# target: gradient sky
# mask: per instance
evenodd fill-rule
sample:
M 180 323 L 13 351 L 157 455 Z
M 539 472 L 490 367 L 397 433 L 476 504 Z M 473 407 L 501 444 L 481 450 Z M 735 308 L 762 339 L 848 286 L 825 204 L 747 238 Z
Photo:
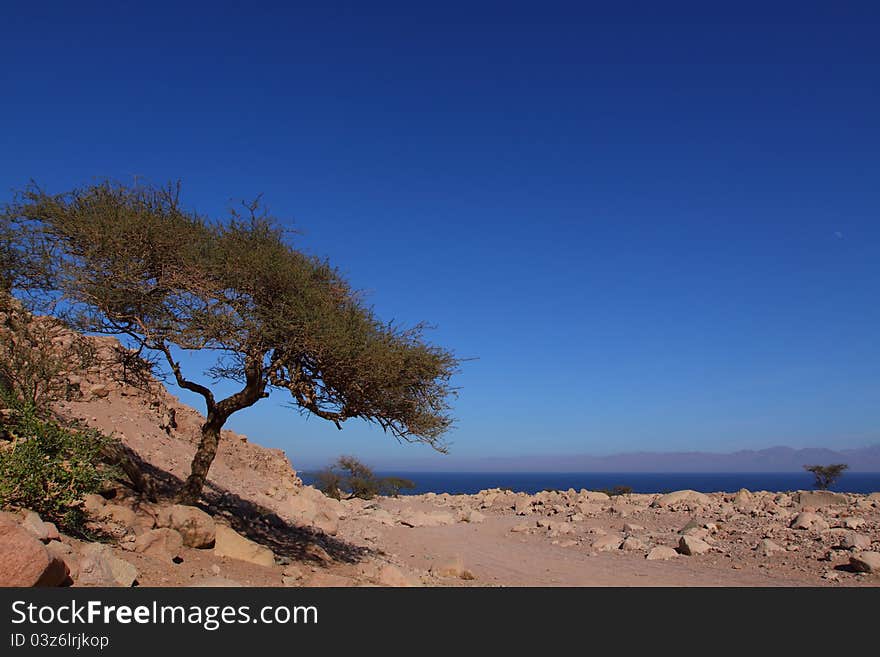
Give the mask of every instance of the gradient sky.
M 601 3 L 224 3 L 16 3 L 5 7 L 0 27 L 0 187 L 5 198 L 32 179 L 54 193 L 107 176 L 125 182 L 182 180 L 186 205 L 217 217 L 234 202 L 262 193 L 272 212 L 302 232 L 295 244 L 335 262 L 384 318 L 435 323 L 430 339 L 474 359 L 463 365 L 451 448 L 456 460 L 501 455 L 695 449 L 720 451 L 776 445 L 854 447 L 880 441 L 880 38 L 877 3 L 732 3 L 728 9 L 678 3 Z M 421 446 L 401 446 L 379 430 L 351 420 L 343 430 L 292 413 L 278 394 L 229 421 L 258 442 L 284 449 L 297 467 L 313 467 L 350 452 L 379 467 L 403 458 L 442 459 Z

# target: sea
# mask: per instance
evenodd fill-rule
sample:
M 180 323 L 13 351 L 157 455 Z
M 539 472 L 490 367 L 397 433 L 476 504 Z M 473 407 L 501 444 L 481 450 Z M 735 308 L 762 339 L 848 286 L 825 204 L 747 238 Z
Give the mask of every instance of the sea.
M 685 489 L 690 489 L 702 492 L 734 492 L 744 488 L 750 490 L 783 491 L 808 490 L 814 488 L 814 476 L 808 472 L 756 473 L 607 473 L 570 473 L 434 472 L 376 472 L 377 477 L 392 476 L 406 478 L 416 484 L 414 489 L 401 491 L 402 494 L 443 493 L 472 494 L 488 488 L 506 488 L 518 492 L 533 494 L 543 490 L 566 490 L 570 489 L 611 490 L 618 486 L 631 488 L 634 493 L 661 493 Z M 866 493 L 880 491 L 880 473 L 846 472 L 830 490 L 841 492 Z M 314 484 L 315 472 L 300 472 L 300 476 L 306 484 Z

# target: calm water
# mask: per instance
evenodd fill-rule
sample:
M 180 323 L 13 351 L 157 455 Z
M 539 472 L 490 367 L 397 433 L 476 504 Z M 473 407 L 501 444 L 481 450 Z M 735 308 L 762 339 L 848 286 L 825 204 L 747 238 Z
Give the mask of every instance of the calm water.
M 468 473 L 412 472 L 408 473 L 376 473 L 380 476 L 396 475 L 411 479 L 417 487 L 409 493 L 441 492 L 473 494 L 483 489 L 500 487 L 534 494 L 545 489 L 610 489 L 616 486 L 628 486 L 638 493 L 651 493 L 687 489 L 703 492 L 736 491 L 740 489 L 778 491 L 812 489 L 814 480 L 813 476 L 805 472 L 767 473 Z M 880 491 L 880 473 L 847 472 L 831 490 L 843 492 L 867 493 Z M 299 473 L 305 484 L 313 483 L 312 473 Z

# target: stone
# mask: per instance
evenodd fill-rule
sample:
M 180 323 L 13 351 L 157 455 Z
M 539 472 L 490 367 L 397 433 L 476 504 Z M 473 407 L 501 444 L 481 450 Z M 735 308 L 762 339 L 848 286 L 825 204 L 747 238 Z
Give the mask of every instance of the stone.
M 309 524 L 314 517 L 317 511 L 317 504 L 306 494 L 301 491 L 298 494 L 290 496 L 287 503 L 287 511 L 292 517 L 305 524 Z
M 68 572 L 68 576 L 72 582 L 77 579 L 79 570 L 79 558 L 75 550 L 69 545 L 56 540 L 51 540 L 45 547 L 50 556 L 59 561 L 63 562 Z
M 595 491 L 581 490 L 578 496 L 578 500 L 585 502 L 596 502 L 600 504 L 606 503 L 610 501 L 609 496 L 605 493 Z
M 89 390 L 90 395 L 94 398 L 102 399 L 107 397 L 110 391 L 107 385 L 101 384 L 95 384 L 90 387 Z
M 623 541 L 618 535 L 606 535 L 605 536 L 601 536 L 593 541 L 592 548 L 598 551 L 614 551 L 619 549 Z
M 843 535 L 839 545 L 842 549 L 870 550 L 871 546 L 871 540 L 868 536 L 852 531 L 846 531 Z
M 56 527 L 53 523 L 44 522 L 36 512 L 30 510 L 25 512 L 20 526 L 29 531 L 42 542 L 47 543 L 51 540 L 58 540 L 60 536 Z
M 748 490 L 743 488 L 738 491 L 734 498 L 733 503 L 734 507 L 738 509 L 743 508 L 749 506 L 752 502 L 752 494 Z
M 689 502 L 704 505 L 709 504 L 711 500 L 708 495 L 689 489 L 669 493 L 661 496 L 654 501 L 650 506 L 662 508 L 674 505 L 683 502 Z
M 73 582 L 70 576 L 70 571 L 65 560 L 52 556 L 50 552 L 50 562 L 48 567 L 41 577 L 36 586 L 47 587 L 53 587 L 72 584 Z
M 865 525 L 865 520 L 860 517 L 851 516 L 844 519 L 843 521 L 844 527 L 855 530 L 860 528 Z
M 260 565 L 270 567 L 275 565 L 274 553 L 269 549 L 254 542 L 242 536 L 229 527 L 222 525 L 215 525 L 215 540 L 213 552 L 217 556 L 226 557 Z
M 134 528 L 137 518 L 135 512 L 130 508 L 126 506 L 115 504 L 107 504 L 101 509 L 99 517 L 103 520 L 116 523 L 127 528 Z
M 138 572 L 135 566 L 126 561 L 115 556 L 107 546 L 97 543 L 85 545 L 82 550 L 77 584 L 89 586 L 112 586 L 131 587 L 137 580 Z
M 528 515 L 532 513 L 533 509 L 532 504 L 530 499 L 526 497 L 518 497 L 516 501 L 514 506 L 514 510 L 516 515 Z
M 528 524 L 521 523 L 511 527 L 510 532 L 515 533 L 520 533 L 527 532 L 530 528 Z
M 106 500 L 100 495 L 93 493 L 89 493 L 84 496 L 83 501 L 83 509 L 86 513 L 88 515 L 94 518 L 100 517 L 101 511 L 106 504 Z
M 609 509 L 610 513 L 622 517 L 627 517 L 639 511 L 639 508 L 631 504 L 620 502 L 614 502 Z
M 309 524 L 330 536 L 334 536 L 338 533 L 339 527 L 339 518 L 336 513 L 328 509 L 319 509 Z
M 880 553 L 872 551 L 865 551 L 850 557 L 850 565 L 856 572 L 876 573 L 880 572 Z
M 689 556 L 704 554 L 710 551 L 711 546 L 703 540 L 693 536 L 682 536 L 679 541 L 679 545 L 678 549 L 680 553 Z
M 157 526 L 162 527 L 169 527 L 179 532 L 185 546 L 204 549 L 212 547 L 215 543 L 216 527 L 215 523 L 211 516 L 197 508 L 190 506 L 176 504 L 161 511 L 157 516 Z
M 801 512 L 794 517 L 790 525 L 792 529 L 810 530 L 821 531 L 829 528 L 828 523 L 820 516 L 812 512 Z
M 673 548 L 666 546 L 656 546 L 650 550 L 646 556 L 646 560 L 668 560 L 679 556 L 678 552 Z
M 303 578 L 304 574 L 303 569 L 299 566 L 292 564 L 288 564 L 283 568 L 281 572 L 282 576 L 288 578 L 298 580 Z
M 638 538 L 634 536 L 629 536 L 624 539 L 619 548 L 626 551 L 633 551 L 642 550 L 646 548 L 646 544 Z
M 11 522 L 3 521 L 0 525 L 0 587 L 11 587 L 54 586 L 61 583 L 67 574 L 64 568 L 63 578 L 59 572 L 58 560 L 52 557 L 40 540 L 29 531 Z
M 625 523 L 623 527 L 623 531 L 628 534 L 633 534 L 639 532 L 644 531 L 645 528 L 641 525 L 629 523 Z
M 454 524 L 455 520 L 451 514 L 445 512 L 433 513 L 428 513 L 420 511 L 411 511 L 411 510 L 401 515 L 400 520 L 400 524 L 410 527 L 431 527 Z
M 765 557 L 769 557 L 775 554 L 787 552 L 785 549 L 770 539 L 768 538 L 764 538 L 755 549 L 761 555 Z
M 136 539 L 134 545 L 134 551 L 145 554 L 163 561 L 172 561 L 180 556 L 183 550 L 183 539 L 179 532 L 170 528 L 160 528 L 147 531 Z
M 799 491 L 797 495 L 797 505 L 802 509 L 809 507 L 814 509 L 818 509 L 823 507 L 845 505 L 849 502 L 844 494 L 818 490 L 820 491 Z
M 380 586 L 391 587 L 410 587 L 419 585 L 413 579 L 403 573 L 400 569 L 395 566 L 390 564 L 386 564 L 379 569 L 377 578 L 377 582 Z

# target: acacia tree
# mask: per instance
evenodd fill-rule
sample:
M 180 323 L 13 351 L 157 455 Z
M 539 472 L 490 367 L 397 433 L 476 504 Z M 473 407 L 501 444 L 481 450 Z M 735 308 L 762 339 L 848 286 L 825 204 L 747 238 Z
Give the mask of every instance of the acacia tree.
M 6 223 L 15 227 L 12 243 L 16 260 L 27 264 L 17 268 L 14 287 L 82 330 L 122 336 L 133 348 L 157 353 L 180 387 L 200 395 L 205 400 L 206 418 L 190 473 L 177 498 L 191 505 L 198 500 L 228 417 L 280 389 L 292 396 L 292 407 L 335 423 L 338 428 L 351 417 L 375 423 L 401 441 L 426 443 L 445 452 L 442 436 L 450 426 L 449 400 L 454 391 L 449 382 L 459 363 L 451 352 L 425 342 L 422 325 L 407 329 L 381 322 L 331 264 L 291 247 L 277 223 L 255 203 L 217 223 L 181 207 L 178 187 L 127 186 L 106 182 L 52 196 L 33 185 L 20 192 L 4 213 Z M 216 358 L 201 382 L 183 370 L 178 357 L 181 351 L 211 352 Z M 241 388 L 225 398 L 217 399 L 210 383 L 223 380 L 237 381 Z
M 815 476 L 815 487 L 821 490 L 826 490 L 835 483 L 849 466 L 846 464 L 831 464 L 826 466 L 818 465 L 805 465 L 804 469 Z

